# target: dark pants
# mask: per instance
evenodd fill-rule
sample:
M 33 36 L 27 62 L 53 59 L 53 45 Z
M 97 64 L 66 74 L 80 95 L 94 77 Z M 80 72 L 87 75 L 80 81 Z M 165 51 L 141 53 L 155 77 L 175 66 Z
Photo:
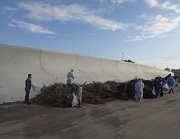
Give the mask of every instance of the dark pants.
M 155 91 L 156 97 L 160 97 L 161 93 L 160 87 L 159 89 L 155 89 Z
M 171 93 L 171 90 L 174 94 L 173 88 L 170 88 L 169 93 Z
M 163 96 L 163 90 L 161 86 L 160 88 L 161 92 L 160 96 Z
M 26 90 L 25 101 L 25 103 L 29 104 L 29 98 L 30 90 Z

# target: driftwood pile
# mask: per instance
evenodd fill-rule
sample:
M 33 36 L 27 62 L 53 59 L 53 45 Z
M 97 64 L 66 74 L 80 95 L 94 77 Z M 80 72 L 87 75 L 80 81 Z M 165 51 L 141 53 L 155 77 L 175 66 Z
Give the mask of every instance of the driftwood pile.
M 124 100 L 134 99 L 134 93 L 135 95 L 134 87 L 136 80 L 131 80 L 131 81 L 123 83 L 119 83 L 114 81 L 108 81 L 104 83 L 99 82 L 95 82 L 84 85 L 83 90 L 82 103 L 97 104 L 102 104 L 106 102 L 119 99 Z M 32 99 L 33 103 L 43 105 L 55 107 L 68 107 L 72 104 L 71 103 L 72 96 L 68 94 L 70 93 L 70 88 L 65 84 L 59 83 L 55 83 L 49 86 L 45 86 L 41 88 L 41 93 L 34 98 Z M 152 81 L 146 81 L 144 80 L 143 82 L 145 86 L 143 96 L 144 94 L 144 99 L 148 99 L 155 98 L 155 96 L 152 92 Z

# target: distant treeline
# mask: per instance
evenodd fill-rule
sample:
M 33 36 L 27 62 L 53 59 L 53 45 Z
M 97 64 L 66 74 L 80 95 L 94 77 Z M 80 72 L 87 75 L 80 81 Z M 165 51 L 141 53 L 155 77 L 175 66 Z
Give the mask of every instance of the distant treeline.
M 134 63 L 136 63 L 130 60 L 122 60 L 126 62 Z

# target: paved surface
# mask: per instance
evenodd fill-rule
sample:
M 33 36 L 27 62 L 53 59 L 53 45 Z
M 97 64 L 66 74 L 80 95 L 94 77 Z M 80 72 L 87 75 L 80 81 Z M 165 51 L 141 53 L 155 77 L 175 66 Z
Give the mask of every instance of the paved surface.
M 0 105 L 0 139 L 12 139 L 16 138 L 21 139 L 30 139 L 34 138 L 41 139 L 107 139 L 180 139 L 180 86 L 175 88 L 176 92 L 175 94 L 166 94 L 159 99 L 153 99 L 143 100 L 143 102 L 125 101 L 118 100 L 108 103 L 104 105 L 86 105 L 81 108 L 54 108 L 42 106 L 32 105 L 18 104 Z

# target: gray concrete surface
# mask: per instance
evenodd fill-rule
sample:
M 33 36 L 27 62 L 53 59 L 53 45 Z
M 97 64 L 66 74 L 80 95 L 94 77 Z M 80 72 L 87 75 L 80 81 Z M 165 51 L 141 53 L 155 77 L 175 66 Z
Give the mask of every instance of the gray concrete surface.
M 119 100 L 107 103 L 103 105 L 90 105 L 84 104 L 82 108 L 55 108 L 35 105 L 15 104 L 4 105 L 0 105 L 0 138 L 3 139 L 179 139 L 180 137 L 180 102 L 180 86 L 175 87 L 175 94 L 164 94 L 164 96 L 159 99 L 147 99 L 140 102 L 136 102 L 132 100 L 128 101 L 123 101 Z
M 38 94 L 40 89 L 44 84 L 47 85 L 57 82 L 66 83 L 66 76 L 68 71 L 73 68 L 76 82 L 80 83 L 96 81 L 104 82 L 110 80 L 112 80 L 120 82 L 124 82 L 135 78 L 152 79 L 156 76 L 160 76 L 164 77 L 170 73 L 166 71 L 159 69 L 137 64 L 119 61 L 100 58 L 91 57 L 83 56 L 75 54 L 71 54 L 49 51 L 37 49 L 32 49 L 23 47 L 11 46 L 0 44 L 0 104 L 7 102 L 13 102 L 20 101 L 24 100 L 24 83 L 28 73 L 32 73 L 32 81 L 39 85 L 38 89 L 29 96 L 33 97 Z

